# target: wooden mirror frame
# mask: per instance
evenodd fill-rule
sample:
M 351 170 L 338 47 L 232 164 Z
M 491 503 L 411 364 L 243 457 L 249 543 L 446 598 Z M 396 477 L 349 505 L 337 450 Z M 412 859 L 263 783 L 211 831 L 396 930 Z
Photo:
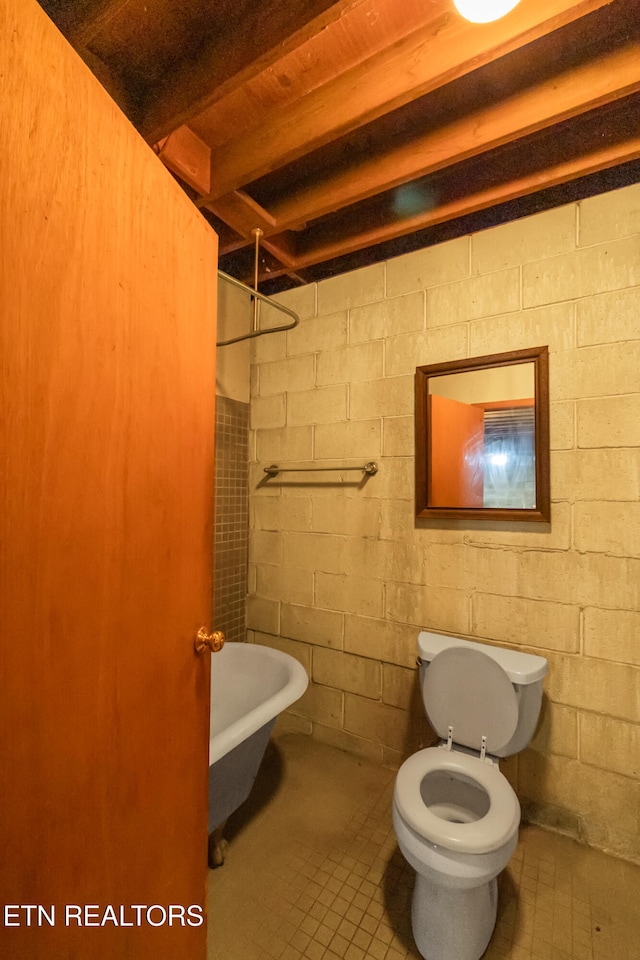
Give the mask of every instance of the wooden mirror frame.
M 550 522 L 549 416 L 548 363 L 548 347 L 544 346 L 480 357 L 417 367 L 415 389 L 415 485 L 416 519 L 452 519 Z M 536 504 L 534 509 L 520 508 L 429 506 L 430 497 L 429 480 L 431 473 L 428 404 L 430 378 L 458 372 L 476 371 L 533 362 L 534 366 L 535 412 L 535 458 Z

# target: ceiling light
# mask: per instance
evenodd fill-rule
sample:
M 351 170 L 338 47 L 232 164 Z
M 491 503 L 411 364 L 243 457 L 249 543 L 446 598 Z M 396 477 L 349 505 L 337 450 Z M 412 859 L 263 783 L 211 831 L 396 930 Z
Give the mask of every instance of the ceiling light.
M 502 17 L 511 11 L 517 4 L 520 0 L 454 0 L 454 4 L 459 13 L 468 20 L 475 23 L 484 23 L 493 21 Z

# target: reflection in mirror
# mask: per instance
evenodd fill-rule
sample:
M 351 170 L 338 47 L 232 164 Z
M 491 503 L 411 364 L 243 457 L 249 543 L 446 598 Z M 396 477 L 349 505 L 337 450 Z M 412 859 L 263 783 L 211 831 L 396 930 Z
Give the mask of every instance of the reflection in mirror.
M 416 368 L 416 512 L 418 517 L 460 517 L 549 520 L 548 421 L 548 353 L 546 347 Z

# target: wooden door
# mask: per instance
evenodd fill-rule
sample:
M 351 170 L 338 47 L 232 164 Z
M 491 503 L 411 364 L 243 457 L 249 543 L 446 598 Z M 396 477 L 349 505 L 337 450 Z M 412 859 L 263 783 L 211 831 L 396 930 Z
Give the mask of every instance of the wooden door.
M 484 436 L 484 414 L 481 408 L 437 395 L 430 395 L 429 400 L 429 436 L 430 494 L 428 507 L 481 507 L 483 503 L 484 471 L 483 466 Z
M 217 249 L 215 235 L 33 0 L 0 0 L 0 523 L 0 956 L 15 959 L 204 960 L 206 953 L 205 901 L 207 840 L 208 659 L 194 654 L 194 632 L 211 618 L 215 318 Z

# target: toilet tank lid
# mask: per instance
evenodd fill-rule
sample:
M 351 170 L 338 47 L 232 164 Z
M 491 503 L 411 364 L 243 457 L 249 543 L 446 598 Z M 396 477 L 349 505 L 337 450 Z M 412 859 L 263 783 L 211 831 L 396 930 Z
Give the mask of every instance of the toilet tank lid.
M 425 631 L 421 631 L 418 636 L 418 643 L 420 658 L 429 662 L 441 651 L 455 646 L 466 647 L 479 650 L 498 662 L 514 684 L 527 685 L 542 679 L 546 675 L 548 668 L 548 661 L 543 657 L 505 648 Z

